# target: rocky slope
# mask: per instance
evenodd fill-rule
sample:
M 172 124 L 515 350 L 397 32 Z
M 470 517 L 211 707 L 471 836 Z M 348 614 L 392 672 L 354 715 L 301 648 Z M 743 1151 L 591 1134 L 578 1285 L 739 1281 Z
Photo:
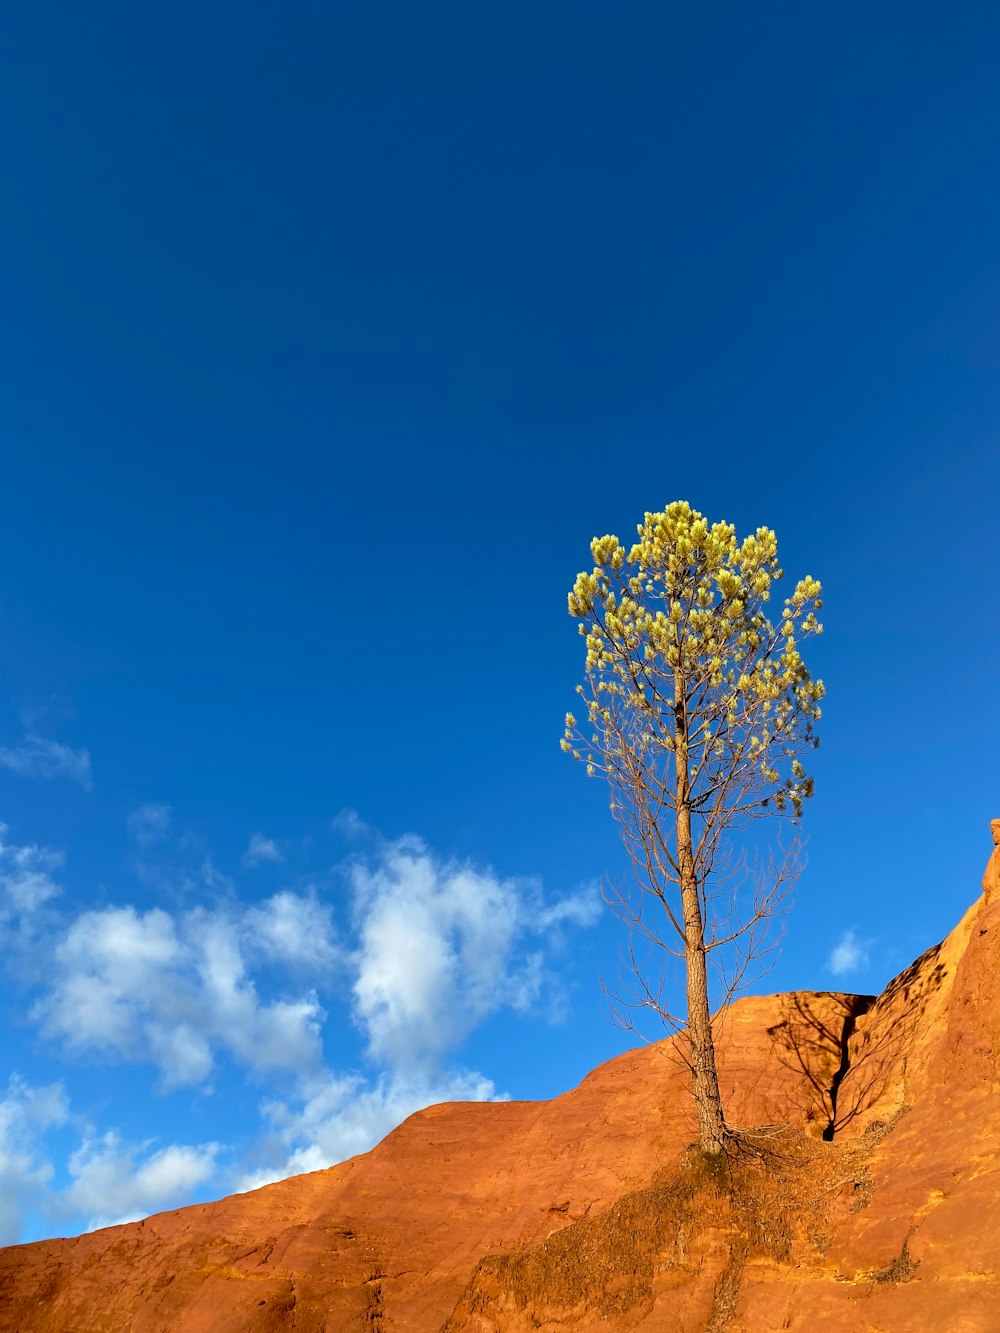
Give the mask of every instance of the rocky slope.
M 578 1088 L 548 1103 L 445 1104 L 414 1115 L 370 1152 L 333 1168 L 230 1198 L 80 1237 L 0 1250 L 0 1330 L 83 1333 L 250 1330 L 345 1333 L 349 1330 L 496 1333 L 533 1329 L 641 1328 L 652 1333 L 767 1333 L 771 1330 L 940 1330 L 979 1333 L 1000 1329 L 1000 1166 L 1000 1002 L 993 990 L 1000 967 L 1000 851 L 988 866 L 983 895 L 944 943 L 924 955 L 877 998 L 811 993 L 742 1000 L 725 1015 L 720 1064 L 730 1120 L 751 1132 L 730 1177 L 721 1178 L 684 1150 L 695 1134 L 682 1068 L 670 1042 L 628 1053 L 592 1072 Z

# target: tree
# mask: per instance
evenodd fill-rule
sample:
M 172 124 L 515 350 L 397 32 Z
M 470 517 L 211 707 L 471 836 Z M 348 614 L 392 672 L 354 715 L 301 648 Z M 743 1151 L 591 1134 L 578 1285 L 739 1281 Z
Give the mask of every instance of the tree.
M 820 583 L 804 577 L 785 601 L 779 623 L 773 626 L 765 611 L 774 582 L 781 578 L 775 533 L 765 527 L 738 542 L 733 524 L 709 522 L 681 500 L 645 517 L 631 550 L 610 534 L 591 542 L 594 570 L 578 574 L 567 603 L 586 642 L 585 677 L 577 689 L 586 706 L 586 722 L 567 713 L 562 748 L 610 785 L 610 806 L 631 857 L 639 890 L 637 907 L 619 890 L 616 905 L 646 940 L 683 958 L 686 972 L 686 1014 L 677 1023 L 685 1030 L 702 1150 L 715 1155 L 730 1137 L 720 1097 L 708 984 L 708 955 L 736 950 L 735 985 L 760 950 L 767 927 L 797 874 L 797 834 L 792 852 L 755 870 L 750 911 L 741 906 L 729 832 L 767 814 L 796 823 L 814 786 L 801 761 L 819 743 L 813 733 L 825 687 L 811 678 L 799 652 L 798 640 L 819 633 Z M 641 999 L 669 1019 L 660 988 L 647 982 L 630 943 Z M 642 909 L 651 899 L 658 910 L 652 923 Z

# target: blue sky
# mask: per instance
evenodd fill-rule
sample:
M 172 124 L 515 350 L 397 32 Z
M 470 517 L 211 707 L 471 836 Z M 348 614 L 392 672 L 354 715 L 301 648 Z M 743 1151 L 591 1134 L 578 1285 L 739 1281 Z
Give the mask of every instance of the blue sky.
M 805 870 L 781 955 L 762 987 L 875 989 L 951 928 L 978 890 L 997 793 L 997 520 L 1000 491 L 1000 101 L 1000 16 L 994 6 L 552 4 L 55 4 L 43 0 L 3 16 L 0 387 L 0 786 L 4 1057 L 0 1091 L 0 1240 L 70 1232 L 331 1162 L 367 1146 L 418 1105 L 448 1097 L 550 1097 L 630 1041 L 608 1023 L 598 977 L 613 975 L 620 936 L 596 897 L 599 881 L 626 873 L 603 793 L 558 751 L 581 660 L 564 598 L 596 532 L 631 533 L 644 512 L 680 498 L 742 530 L 773 526 L 789 576 L 814 573 L 826 586 L 825 631 L 810 660 L 828 685 Z

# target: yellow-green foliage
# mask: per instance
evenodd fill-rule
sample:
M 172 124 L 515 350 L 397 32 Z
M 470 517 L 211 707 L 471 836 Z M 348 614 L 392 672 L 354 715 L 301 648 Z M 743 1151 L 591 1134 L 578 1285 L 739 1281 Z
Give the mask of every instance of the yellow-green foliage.
M 658 513 L 647 513 L 638 528 L 638 540 L 629 550 L 613 534 L 595 538 L 591 545 L 594 569 L 578 575 L 567 603 L 586 640 L 585 683 L 577 687 L 586 704 L 586 731 L 568 713 L 562 748 L 619 787 L 634 788 L 637 779 L 673 807 L 679 793 L 667 774 L 682 752 L 686 777 L 681 795 L 696 817 L 726 821 L 772 809 L 797 815 L 814 788 L 801 759 L 816 743 L 813 732 L 825 688 L 810 676 L 798 649 L 801 639 L 822 632 L 815 613 L 821 606 L 819 582 L 808 575 L 797 583 L 775 626 L 765 613 L 773 585 L 781 577 L 775 532 L 763 527 L 740 542 L 731 523 L 710 523 L 686 502 L 677 501 Z

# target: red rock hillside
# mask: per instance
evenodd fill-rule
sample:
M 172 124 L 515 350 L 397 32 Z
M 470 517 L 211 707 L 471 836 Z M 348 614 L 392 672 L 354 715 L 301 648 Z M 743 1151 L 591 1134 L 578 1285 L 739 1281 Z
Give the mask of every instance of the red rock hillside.
M 628 1053 L 595 1070 L 576 1089 L 548 1103 L 445 1104 L 415 1114 L 370 1152 L 332 1168 L 241 1195 L 68 1240 L 50 1241 L 0 1250 L 0 1330 L 55 1333 L 215 1333 L 243 1330 L 517 1333 L 521 1330 L 640 1329 L 653 1333 L 745 1333 L 897 1330 L 993 1333 L 1000 1329 L 1000 996 L 1000 849 L 987 866 L 983 895 L 944 942 L 919 959 L 877 998 L 811 992 L 738 1001 L 725 1016 L 719 1058 L 730 1122 L 748 1132 L 730 1170 L 719 1174 L 686 1150 L 695 1133 L 683 1069 L 670 1041 Z

